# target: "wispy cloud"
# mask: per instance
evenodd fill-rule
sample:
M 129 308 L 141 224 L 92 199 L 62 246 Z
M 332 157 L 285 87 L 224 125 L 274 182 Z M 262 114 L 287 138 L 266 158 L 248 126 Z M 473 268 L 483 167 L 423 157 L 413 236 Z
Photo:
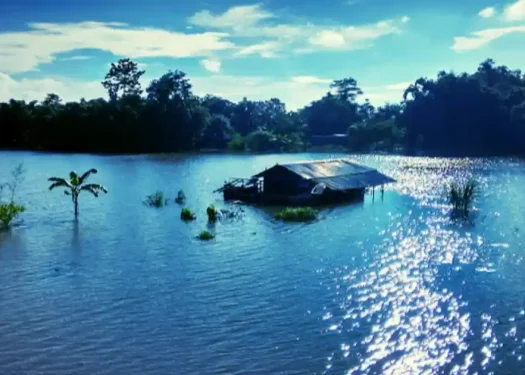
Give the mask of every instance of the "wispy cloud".
M 217 73 L 220 72 L 221 68 L 221 62 L 217 60 L 203 59 L 200 63 L 205 69 L 211 72 Z
M 88 60 L 94 58 L 91 56 L 78 55 L 74 56 L 63 58 L 60 60 L 67 61 L 73 61 L 84 60 Z
M 389 20 L 387 21 L 383 21 L 368 25 L 357 26 L 337 27 L 329 29 L 321 30 L 316 33 L 308 39 L 310 45 L 329 49 L 356 49 L 366 47 L 366 43 L 377 39 L 387 35 L 399 32 L 399 27 L 397 26 L 395 21 Z
M 494 7 L 489 7 L 482 9 L 478 14 L 480 17 L 485 18 L 489 18 L 493 17 L 496 13 L 496 11 Z
M 296 83 L 303 84 L 313 84 L 311 85 L 320 84 L 327 85 L 331 83 L 333 80 L 331 79 L 323 78 L 312 76 L 295 76 L 291 78 L 291 81 Z
M 247 38 L 253 38 L 257 40 L 251 44 L 239 47 L 238 55 L 247 55 L 258 54 L 262 57 L 275 57 L 280 50 L 292 51 L 298 53 L 310 53 L 322 50 L 346 50 L 364 48 L 372 41 L 399 31 L 402 24 L 409 22 L 409 17 L 405 16 L 399 19 L 381 21 L 373 24 L 353 25 L 336 24 L 331 26 L 314 24 L 310 22 L 296 23 L 280 22 L 281 18 L 277 15 L 266 10 L 259 4 L 247 6 L 239 6 L 231 8 L 222 13 L 213 13 L 208 10 L 200 11 L 189 18 L 188 22 L 204 28 L 217 29 L 228 32 L 233 40 L 242 39 L 244 44 Z
M 0 70 L 6 73 L 24 72 L 36 69 L 40 64 L 52 62 L 58 54 L 83 49 L 96 49 L 110 52 L 118 56 L 125 56 L 133 58 L 144 57 L 205 57 L 216 51 L 233 48 L 234 44 L 227 39 L 228 34 L 211 32 L 188 34 L 153 28 L 136 28 L 120 23 L 83 22 L 65 24 L 43 23 L 29 24 L 29 30 L 18 32 L 4 32 L 0 34 Z
M 281 49 L 282 47 L 281 43 L 274 41 L 265 42 L 248 46 L 243 48 L 239 51 L 238 51 L 237 55 L 242 56 L 257 54 L 264 58 L 273 58 L 277 57 L 277 51 Z
M 215 14 L 207 10 L 200 11 L 188 18 L 188 22 L 193 25 L 208 28 L 212 28 L 223 29 L 227 28 L 236 29 L 241 29 L 245 27 L 256 25 L 261 21 L 273 17 L 273 14 L 263 9 L 259 3 L 254 5 L 249 5 L 232 7 L 222 14 Z
M 458 52 L 479 49 L 496 40 L 509 34 L 518 33 L 525 33 L 525 25 L 521 26 L 512 26 L 506 27 L 485 29 L 471 33 L 471 36 L 465 37 L 454 37 L 454 43 L 452 49 Z
M 504 17 L 509 21 L 516 21 L 525 20 L 525 0 L 518 0 L 513 3 L 507 6 L 504 11 Z

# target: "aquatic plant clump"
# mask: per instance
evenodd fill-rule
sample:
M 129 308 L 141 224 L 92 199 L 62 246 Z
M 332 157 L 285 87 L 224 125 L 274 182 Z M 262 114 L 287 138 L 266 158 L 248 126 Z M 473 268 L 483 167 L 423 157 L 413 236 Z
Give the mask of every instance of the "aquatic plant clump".
M 176 203 L 181 204 L 185 203 L 186 202 L 186 198 L 185 194 L 183 190 L 179 190 L 177 196 L 175 200 Z
M 207 241 L 211 240 L 215 238 L 215 235 L 208 231 L 205 230 L 201 232 L 198 237 L 200 240 Z
M 187 221 L 192 221 L 196 219 L 196 215 L 188 208 L 186 207 L 184 208 L 183 208 L 180 215 L 182 220 Z
M 448 197 L 449 201 L 452 206 L 455 213 L 459 213 L 468 214 L 472 206 L 474 200 L 477 195 L 478 189 L 478 185 L 477 181 L 473 179 L 470 179 L 463 183 L 453 182 L 450 186 L 448 192 Z
M 12 221 L 18 217 L 22 213 L 25 211 L 25 206 L 18 205 L 13 202 L 6 204 L 0 204 L 0 230 L 4 230 L 8 229 Z
M 163 192 L 158 190 L 155 193 L 147 196 L 145 202 L 144 202 L 147 206 L 152 207 L 159 208 L 164 206 L 167 205 L 169 200 L 165 197 Z
M 219 214 L 219 213 L 213 204 L 210 204 L 207 208 L 207 213 L 209 221 L 210 222 L 216 222 L 218 218 Z
M 318 215 L 318 211 L 310 207 L 302 207 L 292 208 L 288 207 L 279 212 L 276 216 L 277 219 L 287 222 L 307 222 L 311 221 L 316 220 Z

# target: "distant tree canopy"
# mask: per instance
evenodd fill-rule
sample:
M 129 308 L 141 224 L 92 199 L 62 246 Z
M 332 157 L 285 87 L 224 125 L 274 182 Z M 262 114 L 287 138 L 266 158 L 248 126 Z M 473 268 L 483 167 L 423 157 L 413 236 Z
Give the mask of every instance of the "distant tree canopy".
M 363 93 L 356 80 L 350 77 L 334 81 L 330 86 L 331 91 L 298 111 L 288 111 L 284 103 L 277 98 L 261 101 L 253 101 L 246 98 L 237 103 L 212 95 L 200 97 L 193 94 L 191 83 L 185 73 L 178 70 L 168 72 L 152 82 L 143 90 L 139 82 L 144 73 L 131 59 L 122 59 L 112 65 L 102 84 L 107 91 L 109 100 L 97 99 L 63 103 L 58 95 L 51 93 L 42 101 L 25 102 L 13 99 L 6 103 L 0 103 L 0 148 L 74 152 L 130 153 L 176 152 L 204 148 L 261 151 L 298 151 L 306 148 L 312 136 L 348 135 L 348 150 L 355 152 L 398 152 L 410 154 L 449 155 L 525 155 L 525 76 L 519 71 L 496 65 L 493 60 L 485 60 L 473 74 L 440 72 L 435 79 L 420 78 L 407 88 L 401 102 L 376 108 L 366 100 L 358 102 Z

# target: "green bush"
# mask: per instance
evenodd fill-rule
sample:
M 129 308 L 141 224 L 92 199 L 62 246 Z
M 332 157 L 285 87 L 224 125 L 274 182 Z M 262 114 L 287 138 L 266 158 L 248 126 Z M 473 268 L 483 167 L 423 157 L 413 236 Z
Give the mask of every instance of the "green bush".
M 176 200 L 175 198 L 176 203 L 181 204 L 185 203 L 186 199 L 185 192 L 184 194 L 183 190 L 179 190 L 177 195 Z
M 25 211 L 25 206 L 18 205 L 13 202 L 6 204 L 0 204 L 0 230 L 4 230 L 8 229 L 12 221 L 18 217 L 22 213 Z
M 318 215 L 318 211 L 310 207 L 300 207 L 296 208 L 286 208 L 279 212 L 276 216 L 277 219 L 287 222 L 305 222 L 312 221 L 316 219 Z
M 448 192 L 448 197 L 449 201 L 453 208 L 453 213 L 460 213 L 466 215 L 468 214 L 472 206 L 474 200 L 477 195 L 478 189 L 478 185 L 477 181 L 473 179 L 470 179 L 465 182 L 461 183 L 453 182 L 450 186 Z
M 247 135 L 245 140 L 247 148 L 250 150 L 248 151 L 258 152 L 269 151 L 275 149 L 277 145 L 276 143 L 276 139 L 275 135 L 271 132 L 264 130 L 257 130 Z
M 198 237 L 200 240 L 207 241 L 214 239 L 216 237 L 210 232 L 205 230 L 201 232 Z
M 161 191 L 156 191 L 155 193 L 147 196 L 145 202 L 146 205 L 150 207 L 160 208 L 168 204 L 168 199 L 163 195 L 165 194 Z
M 208 218 L 210 222 L 216 222 L 218 218 L 219 213 L 213 204 L 210 204 L 207 208 L 207 212 Z
M 196 215 L 188 208 L 186 207 L 182 209 L 181 214 L 181 219 L 185 221 L 191 221 L 196 219 Z
M 233 151 L 245 151 L 246 145 L 244 137 L 243 137 L 239 134 L 235 134 L 232 139 L 232 140 L 228 142 L 228 149 L 232 150 Z

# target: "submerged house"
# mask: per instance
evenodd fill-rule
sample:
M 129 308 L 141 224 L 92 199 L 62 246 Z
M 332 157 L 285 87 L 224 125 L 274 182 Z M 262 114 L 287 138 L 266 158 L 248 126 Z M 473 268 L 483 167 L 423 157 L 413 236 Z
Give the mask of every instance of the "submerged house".
M 361 165 L 349 159 L 328 159 L 289 163 L 285 164 L 277 164 L 247 179 L 234 179 L 227 182 L 219 191 L 223 192 L 225 200 L 238 200 L 255 203 L 270 204 L 291 204 L 298 205 L 305 204 L 309 205 L 329 203 L 348 200 L 363 200 L 366 189 L 394 182 L 395 180 L 381 173 L 375 169 Z

